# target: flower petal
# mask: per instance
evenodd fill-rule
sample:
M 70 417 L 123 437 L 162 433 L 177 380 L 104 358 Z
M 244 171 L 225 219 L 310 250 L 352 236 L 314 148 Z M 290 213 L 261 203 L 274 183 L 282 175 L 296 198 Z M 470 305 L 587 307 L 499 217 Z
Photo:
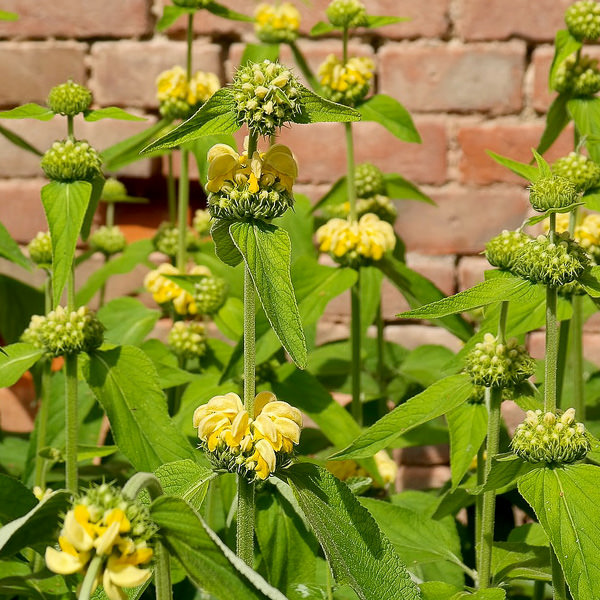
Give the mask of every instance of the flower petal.
M 68 553 L 57 550 L 51 547 L 46 547 L 45 559 L 48 569 L 57 574 L 66 575 L 73 574 L 81 570 L 86 564 L 89 557 L 89 553 L 82 553 L 77 556 L 74 556 Z
M 105 573 L 109 573 L 111 582 L 120 587 L 135 587 L 145 583 L 152 573 L 149 569 L 142 569 L 133 565 L 121 562 L 116 557 L 111 556 L 107 563 Z

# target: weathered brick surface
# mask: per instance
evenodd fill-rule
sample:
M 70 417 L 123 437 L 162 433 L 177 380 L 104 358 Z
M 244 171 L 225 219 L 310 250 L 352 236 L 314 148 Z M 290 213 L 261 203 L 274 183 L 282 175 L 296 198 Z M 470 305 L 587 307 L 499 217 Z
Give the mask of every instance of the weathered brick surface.
M 2 200 L 0 204 L 0 221 L 17 241 L 23 243 L 28 243 L 38 231 L 46 231 L 48 227 L 40 198 L 40 189 L 48 182 L 43 179 L 34 179 L 28 180 L 13 179 L 9 180 L 0 180 L 0 196 Z M 8 266 L 4 263 L 3 270 Z
M 467 40 L 503 40 L 513 37 L 518 37 L 536 41 L 553 41 L 556 30 L 565 27 L 563 16 L 566 9 L 573 2 L 569 0 L 537 0 L 533 3 L 529 0 L 488 0 L 484 2 L 477 0 L 458 0 L 456 7 L 456 31 L 461 38 Z
M 40 38 L 53 36 L 75 38 L 106 37 L 133 37 L 151 33 L 153 25 L 150 10 L 152 0 L 104 0 L 100 2 L 91 2 L 87 0 L 55 0 L 51 2 L 41 2 L 37 0 L 4 0 L 2 9 L 15 12 L 20 16 L 17 22 L 0 22 L 0 37 L 17 37 Z
M 600 367 L 600 333 L 596 332 L 585 332 L 583 340 L 583 347 L 584 357 L 595 365 Z M 545 355 L 545 333 L 541 331 L 531 333 L 528 337 L 528 349 L 532 356 L 537 359 L 543 359 Z
M 444 329 L 427 325 L 411 324 L 405 325 L 391 325 L 386 327 L 385 332 L 385 338 L 390 341 L 397 343 L 409 349 L 413 349 L 422 345 L 441 345 L 446 347 L 455 352 L 459 351 L 463 344 L 459 339 Z
M 483 111 L 495 114 L 504 114 L 520 110 L 523 102 L 522 91 L 526 48 L 523 42 L 513 41 L 500 46 L 480 44 L 388 44 L 380 50 L 380 86 L 382 91 L 400 99 L 411 111 L 455 111 L 460 112 Z
M 86 79 L 84 59 L 86 48 L 84 44 L 73 42 L 44 42 L 0 42 L 0 80 L 4 83 L 0 88 L 0 106 L 11 108 L 16 105 L 31 102 L 45 103 L 49 90 L 54 86 L 71 78 L 78 83 L 85 83 Z
M 492 267 L 484 256 L 468 256 L 460 259 L 457 269 L 458 283 L 458 290 L 461 291 L 471 287 L 485 280 L 484 272 Z

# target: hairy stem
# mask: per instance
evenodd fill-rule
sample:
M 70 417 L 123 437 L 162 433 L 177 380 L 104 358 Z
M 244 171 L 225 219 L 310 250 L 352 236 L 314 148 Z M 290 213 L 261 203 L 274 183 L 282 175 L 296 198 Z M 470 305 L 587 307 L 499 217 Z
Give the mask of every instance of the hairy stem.
M 254 554 L 254 502 L 255 504 L 254 492 L 255 484 L 247 481 L 242 475 L 238 475 L 238 494 L 237 517 L 236 546 L 236 554 L 248 565 L 253 568 Z
M 176 183 L 174 175 L 173 162 L 173 153 L 171 150 L 168 154 L 168 171 L 167 188 L 168 206 L 169 222 L 175 224 L 177 217 L 177 198 Z
M 562 396 L 564 384 L 565 373 L 567 368 L 569 345 L 571 334 L 571 319 L 560 322 L 559 326 L 557 360 L 557 381 L 556 385 L 557 389 L 557 406 L 562 408 Z
M 546 337 L 545 360 L 544 399 L 544 410 L 554 412 L 557 406 L 557 369 L 558 347 L 558 327 L 556 311 L 557 301 L 557 288 L 553 286 L 547 286 L 546 291 Z
M 363 420 L 363 413 L 361 401 L 361 365 L 362 361 L 361 354 L 361 321 L 360 298 L 360 272 L 359 270 L 357 282 L 351 287 L 351 347 L 352 351 L 351 368 L 352 394 L 351 412 L 356 422 L 362 426 Z
M 386 372 L 385 357 L 384 321 L 383 318 L 381 301 L 380 299 L 376 315 L 377 339 L 377 371 L 376 371 L 378 386 L 380 397 L 379 412 L 380 416 L 384 416 L 387 411 L 387 399 L 385 395 L 385 376 Z
M 78 596 L 78 600 L 88 600 L 91 596 L 95 581 L 103 561 L 103 557 L 100 555 L 95 555 L 88 565 Z
M 476 556 L 475 564 L 478 574 L 481 569 L 481 553 L 482 549 L 481 544 L 481 540 L 483 504 L 483 494 L 478 494 L 475 499 L 475 538 L 476 542 L 475 546 Z M 486 450 L 484 441 L 481 445 L 477 453 L 477 463 L 476 476 L 477 486 L 483 485 L 485 481 L 485 454 Z
M 192 59 L 193 37 L 194 33 L 193 30 L 193 26 L 194 14 L 189 14 L 187 19 L 186 42 L 186 72 L 187 80 L 190 81 L 192 74 Z
M 187 257 L 187 250 L 186 245 L 189 198 L 189 175 L 188 171 L 189 161 L 189 153 L 186 149 L 181 149 L 181 160 L 179 184 L 178 215 L 178 244 L 176 266 L 181 273 L 185 273 Z
M 350 218 L 353 222 L 357 220 L 356 199 L 355 174 L 354 144 L 352 127 L 351 123 L 345 123 L 346 146 L 347 164 L 347 197 L 350 208 Z
M 65 365 L 65 395 L 66 399 L 65 410 L 65 458 L 66 488 L 73 494 L 77 493 L 78 489 L 78 474 L 77 453 L 78 431 L 78 389 L 77 354 L 69 354 L 64 357 Z

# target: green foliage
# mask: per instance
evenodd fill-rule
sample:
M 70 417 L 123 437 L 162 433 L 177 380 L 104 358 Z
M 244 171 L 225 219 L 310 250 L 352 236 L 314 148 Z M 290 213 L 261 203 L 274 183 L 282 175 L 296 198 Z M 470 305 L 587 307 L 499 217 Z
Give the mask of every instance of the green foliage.
M 40 157 L 44 154 L 20 136 L 16 134 L 12 131 L 4 127 L 0 126 L 0 134 L 7 138 L 9 141 L 18 147 L 31 153 L 39 157 Z
M 127 297 L 123 297 L 114 299 L 98 310 L 97 316 L 105 327 L 104 340 L 119 345 L 129 345 L 138 346 L 153 329 L 160 316 L 160 312 L 146 307 L 138 299 Z
M 93 122 L 109 118 L 117 120 L 134 121 L 143 121 L 147 120 L 147 118 L 134 115 L 118 107 L 107 107 L 86 111 L 85 114 L 84 119 L 89 122 Z
M 362 102 L 357 108 L 358 112 L 362 115 L 363 120 L 377 122 L 383 126 L 396 137 L 406 142 L 421 143 L 421 138 L 414 125 L 412 118 L 408 112 L 398 101 L 391 97 L 383 94 L 377 94 Z
M 210 469 L 188 459 L 163 464 L 155 470 L 155 474 L 160 482 L 165 494 L 179 497 L 197 511 L 200 507 L 208 490 L 209 482 L 217 475 Z
M 34 347 L 33 345 L 25 343 L 16 343 L 3 348 L 0 354 L 0 387 L 9 387 L 18 381 L 20 377 L 36 363 L 40 359 L 43 354 L 42 350 Z
M 24 105 L 17 107 L 7 111 L 0 111 L 0 118 L 9 119 L 33 119 L 43 121 L 51 120 L 55 115 L 53 111 L 46 107 L 35 103 L 29 103 Z
M 36 498 L 28 488 L 15 478 L 0 473 L 0 524 L 5 524 L 18 518 L 33 509 L 37 502 Z

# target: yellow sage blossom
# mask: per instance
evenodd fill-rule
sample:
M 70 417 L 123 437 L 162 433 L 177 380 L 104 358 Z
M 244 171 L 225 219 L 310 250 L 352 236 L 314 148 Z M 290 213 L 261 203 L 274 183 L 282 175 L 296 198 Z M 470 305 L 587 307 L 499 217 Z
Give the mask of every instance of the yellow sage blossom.
M 260 40 L 265 43 L 272 43 L 291 42 L 297 39 L 300 22 L 300 13 L 294 5 L 288 2 L 284 2 L 278 5 L 274 5 L 266 3 L 262 3 L 257 6 L 255 12 L 255 33 Z
M 345 64 L 333 54 L 330 54 L 319 68 L 318 72 L 325 95 L 334 101 L 347 105 L 352 106 L 365 97 L 369 90 L 375 67 L 374 63 L 369 57 L 352 57 Z

